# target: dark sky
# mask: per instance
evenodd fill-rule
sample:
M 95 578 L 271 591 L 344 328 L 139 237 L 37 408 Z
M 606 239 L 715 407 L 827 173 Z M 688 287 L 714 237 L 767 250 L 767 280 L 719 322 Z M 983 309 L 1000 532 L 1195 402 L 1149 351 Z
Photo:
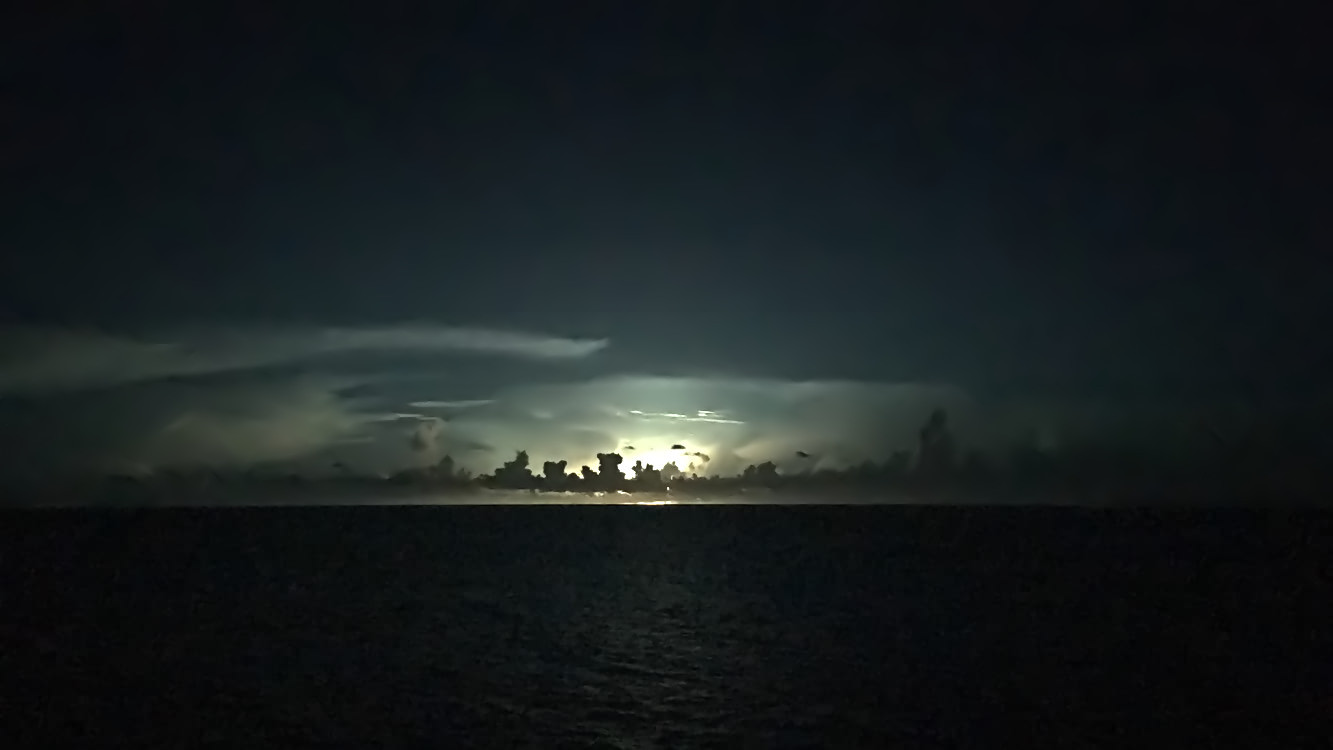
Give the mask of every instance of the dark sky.
M 538 374 L 472 373 L 470 362 L 449 365 L 457 397 L 488 398 L 484 383 L 569 382 L 619 375 L 950 384 L 974 393 L 1092 398 L 1234 389 L 1314 389 L 1328 378 L 1330 309 L 1327 117 L 1316 107 L 1320 40 L 1310 20 L 1256 7 L 1178 13 L 1167 3 L 921 5 L 893 13 L 877 4 L 627 3 L 548 7 L 539 3 L 424 4 L 410 11 L 392 2 L 313 14 L 235 5 L 220 13 L 156 2 L 34 15 L 4 32 L 3 205 L 0 314 L 8 328 L 39 339 L 54 329 L 198 345 L 199 330 L 383 329 L 407 324 L 509 331 L 609 344 Z M 57 352 L 64 372 L 86 366 L 87 341 Z M 179 378 L 179 368 L 157 364 L 146 369 Z

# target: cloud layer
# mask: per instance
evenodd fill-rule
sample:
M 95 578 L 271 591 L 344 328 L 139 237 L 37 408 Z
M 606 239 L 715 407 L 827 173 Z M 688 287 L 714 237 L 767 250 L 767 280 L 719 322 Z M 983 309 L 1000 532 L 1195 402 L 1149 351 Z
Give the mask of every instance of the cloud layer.
M 910 447 L 922 418 L 937 405 L 955 409 L 964 425 L 970 398 L 960 390 L 946 385 L 637 376 L 612 376 L 501 387 L 483 398 L 454 398 L 446 368 L 401 383 L 390 378 L 370 387 L 336 375 L 254 373 L 137 382 L 88 390 L 24 395 L 0 399 L 0 437 L 23 448 L 9 456 L 25 469 L 144 471 L 174 467 L 261 467 L 317 473 L 348 469 L 375 474 L 437 461 L 447 453 L 474 472 L 487 472 L 522 448 L 536 461 L 567 459 L 573 467 L 594 462 L 597 452 L 620 451 L 631 461 L 695 463 L 700 471 L 730 473 L 758 460 L 791 458 L 797 450 L 811 453 L 815 464 L 839 464 L 883 455 L 890 449 Z M 421 392 L 436 387 L 437 398 L 421 398 Z
M 437 461 L 446 454 L 474 472 L 488 472 L 522 448 L 538 467 L 544 460 L 568 460 L 572 468 L 594 463 L 597 452 L 620 451 L 628 460 L 695 466 L 700 473 L 734 474 L 748 464 L 772 459 L 785 468 L 843 466 L 914 448 L 920 427 L 932 409 L 946 408 L 958 440 L 971 449 L 998 450 L 1024 439 L 1050 446 L 1124 426 L 1123 412 L 1051 403 L 990 403 L 953 384 L 596 374 L 575 368 L 542 368 L 543 361 L 584 359 L 607 345 L 599 340 L 443 327 L 411 326 L 392 328 L 227 329 L 139 338 L 15 328 L 0 332 L 0 441 L 12 447 L 4 455 L 4 472 L 149 471 L 175 467 L 268 468 L 279 471 L 384 473 Z

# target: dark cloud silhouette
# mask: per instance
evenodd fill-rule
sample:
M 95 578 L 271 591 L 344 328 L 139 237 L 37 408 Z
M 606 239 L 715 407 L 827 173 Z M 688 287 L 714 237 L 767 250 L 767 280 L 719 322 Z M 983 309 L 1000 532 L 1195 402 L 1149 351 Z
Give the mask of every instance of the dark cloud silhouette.
M 549 486 L 554 486 L 562 484 L 566 477 L 566 472 L 568 464 L 566 460 L 560 460 L 558 461 L 546 461 L 543 465 L 543 475 Z
M 597 472 L 599 479 L 608 482 L 619 482 L 624 479 L 624 475 L 620 467 L 623 462 L 623 456 L 617 453 L 598 453 L 596 457 L 598 462 L 599 467 Z
M 497 481 L 504 486 L 516 488 L 526 488 L 534 485 L 534 479 L 529 466 L 529 457 L 527 452 L 521 450 L 516 452 L 514 459 L 505 463 L 495 471 L 494 475 Z

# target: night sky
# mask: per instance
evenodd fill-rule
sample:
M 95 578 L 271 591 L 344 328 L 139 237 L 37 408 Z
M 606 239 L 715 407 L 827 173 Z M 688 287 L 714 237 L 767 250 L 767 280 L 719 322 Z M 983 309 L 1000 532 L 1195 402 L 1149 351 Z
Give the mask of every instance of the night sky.
M 1055 442 L 1097 432 L 1154 435 L 1183 408 L 1323 399 L 1333 356 L 1328 118 L 1317 105 L 1320 38 L 1312 21 L 1271 10 L 1172 12 L 1172 3 L 882 7 L 878 4 L 618 3 L 552 7 L 537 3 L 425 4 L 408 12 L 392 2 L 300 13 L 230 4 L 226 13 L 154 2 L 35 12 L 2 32 L 4 216 L 0 236 L 0 424 L 6 472 L 141 470 L 172 466 L 278 466 L 316 473 L 338 460 L 374 472 L 451 455 L 480 471 L 523 449 L 578 465 L 604 449 L 685 446 L 710 454 L 710 471 L 807 450 L 832 466 L 909 446 L 930 408 L 948 407 L 963 440 L 987 448 L 1026 435 Z

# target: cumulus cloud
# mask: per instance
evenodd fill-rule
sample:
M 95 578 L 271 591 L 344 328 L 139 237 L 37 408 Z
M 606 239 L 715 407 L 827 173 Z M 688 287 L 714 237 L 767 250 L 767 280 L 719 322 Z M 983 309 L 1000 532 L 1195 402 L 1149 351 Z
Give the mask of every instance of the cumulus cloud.
M 522 332 L 426 325 L 406 325 L 393 327 L 342 328 L 256 328 L 200 329 L 138 337 L 79 330 L 21 327 L 0 330 L 0 392 L 28 392 L 108 386 L 172 377 L 204 375 L 299 363 L 340 354 L 367 353 L 482 354 L 544 360 L 587 357 L 608 345 L 605 339 L 577 339 Z

